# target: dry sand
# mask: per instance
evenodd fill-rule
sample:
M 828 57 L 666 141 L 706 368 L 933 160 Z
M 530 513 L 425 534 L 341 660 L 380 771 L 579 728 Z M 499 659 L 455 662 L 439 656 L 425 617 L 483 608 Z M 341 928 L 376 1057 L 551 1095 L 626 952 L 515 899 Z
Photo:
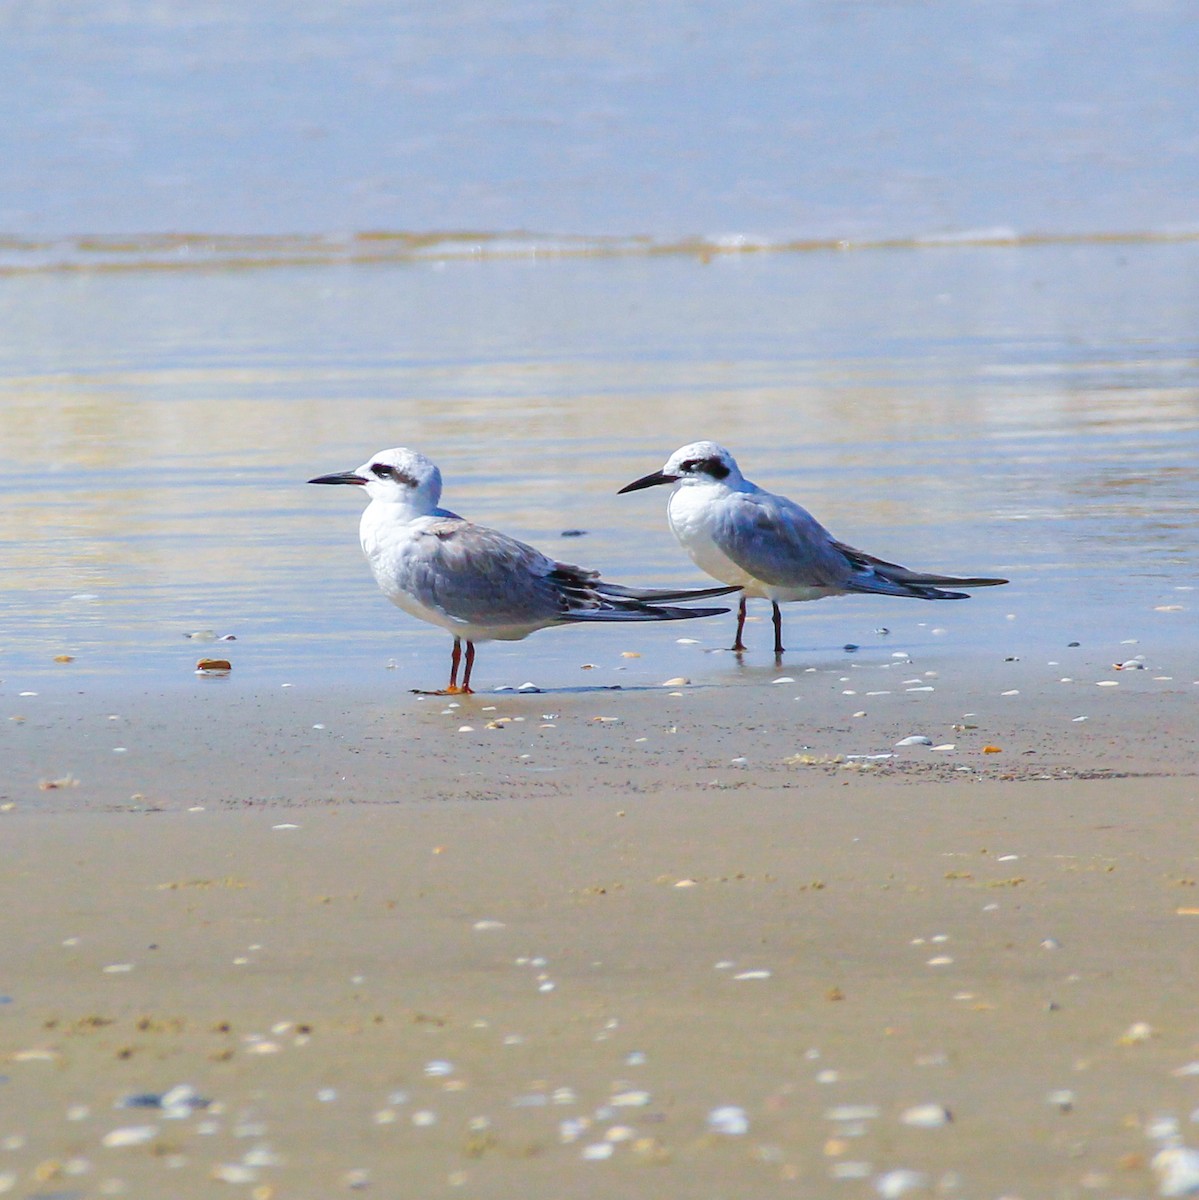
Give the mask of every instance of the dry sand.
M 312 683 L 262 696 L 213 679 L 175 696 L 114 699 L 87 686 L 6 701 L 0 1041 L 0 1189 L 17 1196 L 403 1197 L 1156 1196 L 1152 1158 L 1171 1140 L 1199 1140 L 1199 858 L 1193 677 L 1125 671 L 1105 690 L 1098 658 L 1070 686 L 1022 664 L 960 674 L 926 694 L 898 686 L 866 703 L 835 671 L 782 685 L 766 667 L 721 687 L 476 696 L 451 709 L 440 699 L 323 695 Z M 913 733 L 956 749 L 893 745 Z

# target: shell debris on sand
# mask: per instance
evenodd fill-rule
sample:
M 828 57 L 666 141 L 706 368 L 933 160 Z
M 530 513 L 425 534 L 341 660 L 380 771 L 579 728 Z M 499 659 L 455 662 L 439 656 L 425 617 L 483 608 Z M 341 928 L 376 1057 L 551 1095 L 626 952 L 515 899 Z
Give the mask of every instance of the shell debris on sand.
M 749 1119 L 744 1109 L 738 1106 L 725 1105 L 716 1107 L 709 1112 L 707 1122 L 710 1132 L 727 1136 L 740 1136 L 746 1134 L 749 1129 Z
M 938 1128 L 949 1124 L 953 1119 L 950 1111 L 943 1105 L 935 1103 L 928 1103 L 909 1107 L 900 1114 L 900 1120 L 903 1124 L 918 1128 Z
M 1167 1197 L 1181 1197 L 1199 1195 L 1199 1151 L 1183 1146 L 1165 1148 L 1157 1153 L 1152 1160 L 1151 1167 L 1158 1181 L 1159 1196 Z

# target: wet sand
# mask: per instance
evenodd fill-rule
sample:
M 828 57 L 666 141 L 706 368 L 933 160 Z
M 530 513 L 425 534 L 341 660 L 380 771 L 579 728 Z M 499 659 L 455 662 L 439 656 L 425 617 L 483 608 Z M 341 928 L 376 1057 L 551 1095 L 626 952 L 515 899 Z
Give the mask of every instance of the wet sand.
M 1199 1141 L 1199 1036 L 1194 1007 L 1199 906 L 1193 677 L 1102 669 L 1106 651 L 1081 649 L 1073 685 L 1044 663 L 942 664 L 934 692 L 907 691 L 912 664 L 863 663 L 896 687 L 849 688 L 847 667 L 716 669 L 703 685 L 480 695 L 458 703 L 406 694 L 388 671 L 366 691 L 325 694 L 311 682 L 259 695 L 228 679 L 120 702 L 88 685 L 6 700 L 3 911 L 1 1187 L 18 1196 L 213 1195 L 320 1197 L 357 1191 L 387 1196 L 1157 1195 L 1151 1160 L 1171 1136 Z M 923 733 L 941 748 L 893 743 Z

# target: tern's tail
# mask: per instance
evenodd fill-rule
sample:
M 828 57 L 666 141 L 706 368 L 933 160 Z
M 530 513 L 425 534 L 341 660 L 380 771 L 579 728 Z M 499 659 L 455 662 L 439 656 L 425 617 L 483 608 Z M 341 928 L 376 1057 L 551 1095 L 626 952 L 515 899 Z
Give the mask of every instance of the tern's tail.
M 933 600 L 969 598 L 968 593 L 942 590 L 944 586 L 970 588 L 996 586 L 1008 583 L 1006 579 L 982 577 L 958 577 L 917 572 L 864 553 L 842 543 L 834 543 L 849 560 L 857 573 L 848 586 L 849 591 L 892 595 Z

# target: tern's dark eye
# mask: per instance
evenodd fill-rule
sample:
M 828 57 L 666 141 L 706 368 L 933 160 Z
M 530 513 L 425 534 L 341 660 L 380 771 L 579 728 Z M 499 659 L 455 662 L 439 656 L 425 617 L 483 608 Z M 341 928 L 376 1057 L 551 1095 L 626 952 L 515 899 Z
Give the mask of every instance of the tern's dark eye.
M 680 464 L 680 471 L 685 474 L 697 473 L 701 472 L 707 474 L 716 479 L 722 479 L 728 476 L 729 470 L 719 457 L 714 456 L 704 459 L 689 459 Z
M 390 479 L 397 483 L 414 488 L 418 486 L 418 480 L 412 476 L 387 463 L 377 462 L 371 465 L 369 469 L 378 479 Z

